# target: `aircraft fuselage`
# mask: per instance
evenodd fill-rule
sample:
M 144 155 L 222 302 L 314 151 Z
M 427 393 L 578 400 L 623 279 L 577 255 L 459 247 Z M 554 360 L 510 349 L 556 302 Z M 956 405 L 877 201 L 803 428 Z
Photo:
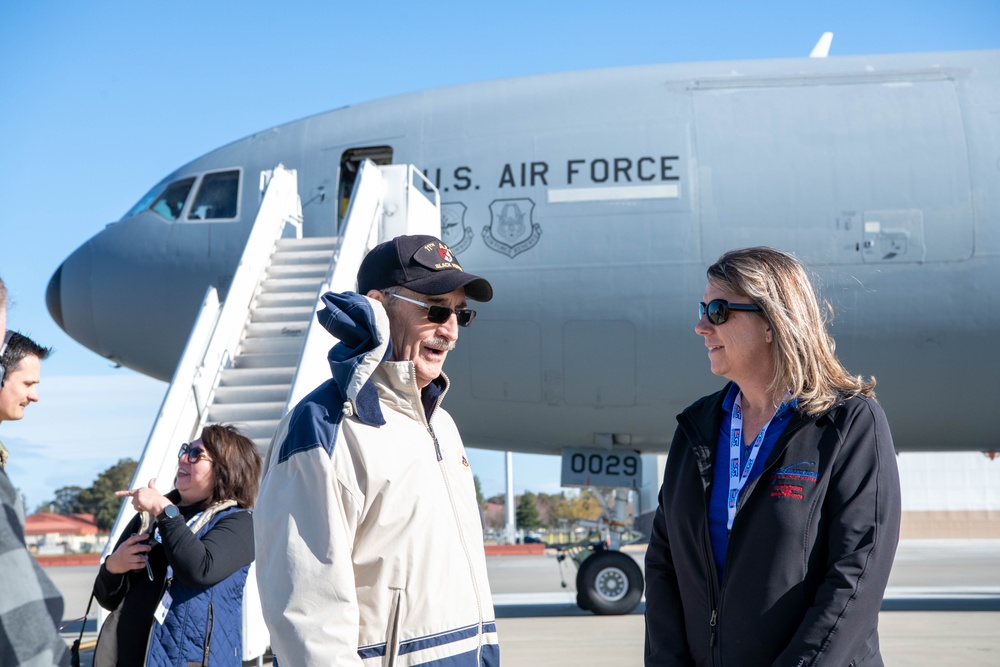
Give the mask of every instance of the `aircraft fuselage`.
M 679 410 L 725 382 L 710 374 L 703 341 L 693 332 L 708 265 L 727 249 L 766 244 L 793 252 L 815 272 L 815 284 L 837 315 L 831 326 L 840 357 L 851 372 L 874 376 L 899 450 L 1000 450 L 1000 437 L 989 423 L 999 362 L 1000 309 L 995 287 L 1000 281 L 1000 51 L 648 66 L 553 75 L 462 85 L 354 105 L 272 128 L 210 152 L 162 179 L 165 187 L 192 177 L 191 193 L 178 211 L 137 209 L 91 238 L 64 262 L 49 285 L 49 311 L 71 336 L 99 354 L 154 377 L 170 379 L 207 285 L 226 291 L 259 204 L 258 173 L 281 163 L 297 170 L 306 237 L 336 235 L 349 156 L 372 153 L 419 166 L 441 192 L 443 237 L 470 270 L 490 278 L 496 295 L 461 337 L 445 368 L 456 388 L 446 400 L 469 446 L 555 453 L 568 446 L 610 446 L 652 452 L 667 449 Z M 195 194 L 207 173 L 239 172 L 238 205 L 225 221 L 195 211 Z

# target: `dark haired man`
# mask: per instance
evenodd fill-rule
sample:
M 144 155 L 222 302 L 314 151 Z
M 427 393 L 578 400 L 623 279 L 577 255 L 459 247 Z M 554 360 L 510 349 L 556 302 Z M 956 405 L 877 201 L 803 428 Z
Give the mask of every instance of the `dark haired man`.
M 472 475 L 456 425 L 440 405 L 449 385 L 441 367 L 458 338 L 459 327 L 469 326 L 475 315 L 466 300 L 490 301 L 493 289 L 485 279 L 465 272 L 444 242 L 432 236 L 401 236 L 375 247 L 364 259 L 358 274 L 358 293 L 326 294 L 319 321 L 340 341 L 328 354 L 333 377 L 304 398 L 281 423 L 270 448 L 254 520 L 259 588 L 274 651 L 282 665 L 391 665 L 404 654 L 408 664 L 489 667 L 499 665 L 495 618 L 486 572 L 482 531 Z
M 69 655 L 65 641 L 58 635 L 58 626 L 62 621 L 64 607 L 61 595 L 37 562 L 26 549 L 24 535 L 24 508 L 19 494 L 8 479 L 4 466 L 0 463 L 0 592 L 0 665 L 38 666 L 69 665 Z M 0 366 L 3 370 L 3 385 L 0 389 L 0 421 L 18 420 L 24 417 L 24 407 L 38 399 L 36 387 L 39 381 L 40 363 L 51 351 L 17 332 L 5 336 L 6 347 L 0 355 Z
M 25 409 L 29 404 L 39 400 L 37 386 L 40 381 L 41 362 L 49 356 L 51 350 L 38 344 L 28 337 L 15 332 L 9 332 L 5 337 L 5 346 L 0 358 L 0 366 L 3 370 L 0 391 L 0 422 L 19 420 L 23 418 Z

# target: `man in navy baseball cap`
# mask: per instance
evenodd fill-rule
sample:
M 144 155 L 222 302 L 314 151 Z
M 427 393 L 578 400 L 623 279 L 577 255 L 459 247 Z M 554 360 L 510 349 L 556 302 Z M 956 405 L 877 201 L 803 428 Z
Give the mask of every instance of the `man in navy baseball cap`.
M 393 361 L 413 361 L 418 386 L 421 390 L 439 376 L 448 352 L 454 348 L 458 337 L 458 327 L 469 327 L 477 312 L 467 307 L 467 299 L 485 302 L 492 299 L 493 291 L 489 281 L 463 270 L 451 249 L 438 238 L 427 235 L 398 236 L 373 248 L 364 259 L 358 273 L 358 292 L 378 301 L 384 306 L 389 318 Z
M 490 282 L 464 271 L 447 245 L 433 236 L 401 236 L 375 247 L 361 262 L 357 292 L 326 293 L 317 320 L 338 341 L 328 353 L 331 377 L 301 400 L 281 421 L 270 446 L 254 516 L 256 572 L 272 647 L 283 665 L 359 664 L 382 660 L 371 647 L 385 647 L 394 654 L 405 639 L 408 664 L 447 664 L 454 667 L 499 667 L 499 648 L 473 473 L 456 423 L 441 404 L 451 385 L 441 368 L 462 327 L 470 326 L 475 316 L 466 300 L 488 301 L 493 297 Z M 433 637 L 433 642 L 413 641 L 413 637 Z
M 427 235 L 398 236 L 373 248 L 364 259 L 358 274 L 358 293 L 365 294 L 371 290 L 381 290 L 392 287 L 400 286 L 424 295 L 441 295 L 463 287 L 467 298 L 486 303 L 492 299 L 492 288 L 489 282 L 482 278 L 465 272 L 448 246 L 437 238 Z

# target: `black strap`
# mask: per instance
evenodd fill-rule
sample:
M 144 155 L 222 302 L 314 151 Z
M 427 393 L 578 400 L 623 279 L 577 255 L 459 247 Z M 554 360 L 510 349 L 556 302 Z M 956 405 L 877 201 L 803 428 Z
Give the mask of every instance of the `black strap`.
M 88 619 L 92 604 L 95 598 L 93 591 L 88 603 L 86 611 L 81 625 L 81 629 L 77 640 L 77 644 L 81 643 L 82 639 L 86 626 L 87 619 Z
M 80 632 L 78 638 L 73 643 L 71 650 L 71 667 L 80 667 L 80 647 L 82 642 L 82 638 L 85 631 L 87 620 L 95 597 L 92 591 L 85 614 L 82 620 Z

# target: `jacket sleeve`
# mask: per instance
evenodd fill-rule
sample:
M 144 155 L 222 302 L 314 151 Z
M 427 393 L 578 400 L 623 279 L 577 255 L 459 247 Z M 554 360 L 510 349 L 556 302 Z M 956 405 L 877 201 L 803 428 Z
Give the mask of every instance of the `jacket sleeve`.
M 179 579 L 189 584 L 201 587 L 211 586 L 222 581 L 254 560 L 254 545 L 252 517 L 249 512 L 241 511 L 222 516 L 212 528 L 199 539 L 181 518 L 170 519 L 157 523 L 168 561 Z
M 856 399 L 864 402 L 842 432 L 840 450 L 823 510 L 830 513 L 826 575 L 792 640 L 776 661 L 775 665 L 843 665 L 866 657 L 862 651 L 877 628 L 878 616 L 898 542 L 901 512 L 899 480 L 894 448 L 886 417 L 877 403 L 869 399 Z
M 279 429 L 270 451 L 254 516 L 257 562 L 256 571 L 264 618 L 270 632 L 272 650 L 282 665 L 362 665 L 358 652 L 359 614 L 352 561 L 352 550 L 361 504 L 334 470 L 331 457 L 323 447 L 301 448 L 279 463 L 283 429 Z
M 0 599 L 0 665 L 69 665 L 69 653 L 65 642 L 59 635 L 56 624 L 62 621 L 64 608 L 62 596 L 34 558 L 29 553 L 25 545 L 23 521 L 16 492 L 4 473 L 0 472 L 0 561 Z
M 671 461 L 668 455 L 667 468 L 659 495 L 659 502 L 655 515 L 645 559 L 646 595 L 644 663 L 646 667 L 659 667 L 693 665 L 693 660 L 688 651 L 682 603 L 667 530 L 665 509 L 666 497 L 665 489 L 670 488 Z M 674 463 L 681 457 L 676 455 Z

